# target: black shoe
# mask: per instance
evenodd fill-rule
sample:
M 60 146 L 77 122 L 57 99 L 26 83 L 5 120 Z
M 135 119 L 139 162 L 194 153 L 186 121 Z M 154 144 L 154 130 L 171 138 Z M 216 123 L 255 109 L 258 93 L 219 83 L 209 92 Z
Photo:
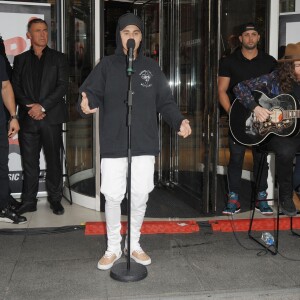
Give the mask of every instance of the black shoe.
M 63 215 L 64 213 L 64 208 L 61 204 L 61 203 L 57 201 L 58 202 L 52 202 L 50 203 L 50 207 L 52 210 L 54 214 L 59 215 Z
M 20 202 L 15 199 L 10 195 L 9 200 L 9 204 L 10 208 L 14 211 L 16 211 L 21 207 L 22 203 L 23 202 Z
M 22 216 L 21 216 L 14 211 L 9 208 L 9 207 L 0 211 L 0 221 L 9 223 L 18 224 L 23 224 L 27 222 L 27 221 L 26 217 Z
M 282 213 L 288 216 L 292 217 L 296 215 L 297 213 L 297 211 L 294 203 L 292 197 L 282 197 L 280 200 L 280 209 Z
M 33 212 L 37 210 L 37 206 L 36 202 L 25 202 L 16 210 L 17 214 L 21 215 L 27 212 Z

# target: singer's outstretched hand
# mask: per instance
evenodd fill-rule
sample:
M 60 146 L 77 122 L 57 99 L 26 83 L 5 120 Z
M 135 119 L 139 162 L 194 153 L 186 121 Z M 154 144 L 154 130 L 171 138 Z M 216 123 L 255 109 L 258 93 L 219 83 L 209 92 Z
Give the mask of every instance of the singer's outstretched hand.
M 191 128 L 189 124 L 189 120 L 185 119 L 186 120 L 183 120 L 180 127 L 180 132 L 179 130 L 178 135 L 183 137 L 184 138 L 188 137 L 192 132 Z
M 87 96 L 85 92 L 82 92 L 82 100 L 80 105 L 81 109 L 85 114 L 89 114 L 97 112 L 97 108 L 91 109 L 90 109 L 88 100 Z

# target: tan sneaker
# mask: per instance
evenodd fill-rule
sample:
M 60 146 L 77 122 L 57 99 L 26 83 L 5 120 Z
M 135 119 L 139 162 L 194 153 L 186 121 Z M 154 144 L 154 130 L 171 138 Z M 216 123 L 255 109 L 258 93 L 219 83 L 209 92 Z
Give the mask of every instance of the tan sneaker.
M 97 268 L 101 270 L 106 270 L 110 269 L 117 260 L 121 257 L 122 253 L 122 251 L 121 251 L 117 254 L 110 251 L 106 251 L 102 258 L 99 261 L 97 265 Z
M 133 250 L 130 256 L 133 260 L 140 264 L 145 265 L 150 265 L 151 263 L 151 258 L 140 248 L 138 249 Z M 124 253 L 127 257 L 128 253 L 127 248 L 124 248 Z

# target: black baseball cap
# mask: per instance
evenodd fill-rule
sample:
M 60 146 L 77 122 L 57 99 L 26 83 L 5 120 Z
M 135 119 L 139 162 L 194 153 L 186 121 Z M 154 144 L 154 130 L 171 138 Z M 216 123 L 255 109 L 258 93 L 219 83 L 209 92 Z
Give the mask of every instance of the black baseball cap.
M 240 36 L 245 32 L 249 30 L 253 30 L 258 32 L 259 33 L 258 27 L 257 27 L 255 23 L 249 22 L 251 23 L 242 24 L 240 27 L 239 34 Z

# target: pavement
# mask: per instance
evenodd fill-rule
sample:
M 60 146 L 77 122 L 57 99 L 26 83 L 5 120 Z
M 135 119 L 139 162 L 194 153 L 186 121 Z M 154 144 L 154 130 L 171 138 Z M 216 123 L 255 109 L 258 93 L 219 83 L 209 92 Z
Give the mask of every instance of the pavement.
M 84 226 L 68 226 L 45 228 L 5 228 L 0 230 L 0 300 L 29 300 L 39 299 L 79 300 L 156 299 L 280 299 L 300 299 L 300 238 L 289 231 L 280 231 L 279 240 L 279 252 L 276 256 L 271 254 L 249 238 L 246 232 L 213 232 L 207 221 L 201 221 L 199 232 L 190 234 L 164 234 L 142 235 L 141 240 L 142 248 L 152 257 L 152 264 L 147 267 L 148 276 L 144 279 L 136 282 L 122 282 L 112 279 L 109 271 L 101 271 L 97 269 L 97 262 L 106 249 L 106 239 L 104 235 L 88 236 L 84 234 Z M 124 256 L 117 262 L 127 262 Z M 262 234 L 257 232 L 258 237 Z

